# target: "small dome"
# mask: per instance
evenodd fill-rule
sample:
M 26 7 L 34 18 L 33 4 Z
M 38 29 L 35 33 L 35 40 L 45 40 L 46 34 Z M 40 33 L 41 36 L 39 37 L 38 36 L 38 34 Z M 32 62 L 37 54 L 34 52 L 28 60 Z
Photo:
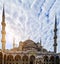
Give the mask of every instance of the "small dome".
M 47 52 L 47 50 L 45 49 L 43 49 L 43 52 Z

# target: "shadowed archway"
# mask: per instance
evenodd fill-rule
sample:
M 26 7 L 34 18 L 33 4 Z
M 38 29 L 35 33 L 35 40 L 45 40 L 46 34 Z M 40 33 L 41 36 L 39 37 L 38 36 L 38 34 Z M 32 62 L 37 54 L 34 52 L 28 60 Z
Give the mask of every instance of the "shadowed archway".
M 14 59 L 13 60 L 13 55 L 8 55 L 7 57 L 7 61 L 13 61 Z
M 23 64 L 28 64 L 28 56 L 24 55 L 22 58 Z
M 2 64 L 3 55 L 1 51 L 0 54 L 0 64 Z
M 21 60 L 21 56 L 20 55 L 16 55 L 15 58 L 16 61 L 20 61 Z
M 20 55 L 16 55 L 15 58 L 15 63 L 17 64 L 21 64 L 21 56 Z
M 35 56 L 31 55 L 33 56 L 30 56 L 30 64 L 35 64 Z
M 53 64 L 54 64 L 54 58 L 55 60 L 54 56 L 51 56 L 50 59 L 50 63 Z
M 48 56 L 44 56 L 44 63 L 47 64 L 48 64 L 49 59 Z
M 56 56 L 56 64 L 59 64 L 59 56 Z

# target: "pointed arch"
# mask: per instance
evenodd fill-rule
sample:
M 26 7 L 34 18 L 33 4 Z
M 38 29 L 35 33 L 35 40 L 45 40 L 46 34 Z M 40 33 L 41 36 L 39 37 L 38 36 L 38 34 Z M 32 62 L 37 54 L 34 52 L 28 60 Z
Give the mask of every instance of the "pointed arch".
M 44 63 L 47 63 L 48 64 L 49 59 L 48 56 L 44 56 Z
M 4 53 L 0 52 L 0 63 L 2 64 L 3 54 Z
M 43 64 L 41 60 L 40 59 L 39 64 Z
M 6 53 L 4 56 L 4 64 L 6 64 Z
M 21 60 L 21 56 L 20 55 L 16 55 L 15 57 L 15 61 L 20 61 Z
M 59 56 L 56 56 L 56 64 L 59 64 Z
M 55 57 L 54 56 L 50 56 L 50 63 L 53 64 L 54 64 Z
M 23 64 L 28 64 L 28 56 L 26 55 L 25 54 L 22 58 Z
M 30 64 L 35 64 L 35 56 L 33 55 L 31 56 L 30 57 Z
M 7 58 L 8 61 L 13 61 L 14 59 L 13 60 L 13 55 L 8 55 Z
M 48 56 L 44 56 L 44 60 L 48 60 Z

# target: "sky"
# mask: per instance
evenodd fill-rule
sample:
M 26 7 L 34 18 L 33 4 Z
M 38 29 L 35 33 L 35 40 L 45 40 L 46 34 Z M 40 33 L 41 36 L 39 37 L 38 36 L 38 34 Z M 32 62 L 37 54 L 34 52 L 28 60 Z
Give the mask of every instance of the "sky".
M 28 39 L 30 39 L 37 43 L 38 42 L 39 42 L 41 38 L 42 46 L 48 50 L 49 51 L 53 51 L 54 47 L 53 49 L 54 39 L 53 40 L 54 35 L 54 29 L 55 15 L 57 16 L 57 30 L 58 28 L 57 35 L 57 45 L 58 43 L 57 48 L 57 52 L 60 52 L 60 47 L 59 49 L 60 45 L 60 0 L 0 0 L 0 48 L 2 47 L 1 40 L 1 35 L 2 37 L 1 32 L 1 26 L 2 16 L 3 5 L 4 3 L 5 13 L 6 31 L 6 48 L 9 49 L 13 48 L 13 41 L 15 38 L 15 42 L 16 46 L 18 46 L 20 41 L 24 41 Z

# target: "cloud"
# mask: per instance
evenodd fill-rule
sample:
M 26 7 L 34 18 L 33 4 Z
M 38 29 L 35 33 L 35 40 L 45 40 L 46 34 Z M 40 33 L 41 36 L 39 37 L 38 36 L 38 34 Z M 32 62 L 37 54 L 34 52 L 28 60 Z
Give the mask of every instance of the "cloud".
M 7 48 L 12 48 L 13 38 L 14 36 L 15 38 L 15 43 L 19 44 L 19 41 L 28 39 L 29 37 L 36 42 L 40 41 L 40 36 L 42 40 L 42 45 L 45 46 L 43 47 L 47 49 L 48 45 L 49 46 L 48 50 L 53 51 L 53 47 L 54 39 L 53 41 L 54 33 L 53 31 L 54 27 L 54 19 L 55 13 L 57 14 L 58 26 L 57 25 L 58 29 L 58 42 L 57 40 L 58 46 L 58 52 L 60 52 L 59 45 L 60 47 L 60 42 L 59 44 L 60 40 L 59 41 L 60 33 L 60 18 L 59 20 L 60 16 L 60 7 L 59 7 L 60 5 L 59 0 L 55 1 L 57 0 L 49 0 L 51 1 L 47 0 L 12 0 L 8 1 L 10 0 L 5 0 L 5 8 L 6 14 L 5 12 L 6 18 L 6 33 L 7 31 L 6 35 L 6 39 L 7 45 L 6 43 Z M 3 1 L 1 0 L 0 3 L 0 14 L 1 12 L 0 16 L 1 18 L 1 16 Z M 0 30 L 1 32 L 1 27 Z M 9 45 L 8 43 L 9 41 Z M 1 19 L 0 20 L 1 22 Z

